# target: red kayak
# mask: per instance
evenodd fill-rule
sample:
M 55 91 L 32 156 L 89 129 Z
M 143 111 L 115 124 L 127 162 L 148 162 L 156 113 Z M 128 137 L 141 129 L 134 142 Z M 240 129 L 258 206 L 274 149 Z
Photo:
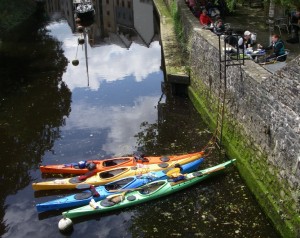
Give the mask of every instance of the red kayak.
M 198 155 L 199 157 L 203 157 L 204 153 L 203 151 L 195 152 L 195 153 L 179 155 L 165 156 L 140 156 L 120 157 L 108 159 L 100 160 L 95 160 L 81 161 L 77 163 L 62 164 L 56 165 L 46 165 L 40 166 L 40 170 L 42 173 L 53 174 L 84 174 L 91 171 L 95 172 L 99 172 L 123 166 L 135 166 L 138 164 L 158 164 L 163 162 L 167 162 L 174 161 L 186 158 L 191 156 Z

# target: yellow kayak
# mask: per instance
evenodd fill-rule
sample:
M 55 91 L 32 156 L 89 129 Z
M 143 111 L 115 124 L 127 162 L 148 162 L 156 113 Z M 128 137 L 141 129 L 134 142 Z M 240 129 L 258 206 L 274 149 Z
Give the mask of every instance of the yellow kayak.
M 163 170 L 167 170 L 171 168 L 174 168 L 177 163 L 181 165 L 189 163 L 196 160 L 202 157 L 198 155 L 194 155 L 184 159 L 168 162 L 170 163 L 150 164 L 146 165 L 142 164 L 136 164 L 138 165 L 133 167 L 131 166 L 126 166 L 118 168 L 100 172 L 94 172 L 92 171 L 84 175 L 70 178 L 52 180 L 51 181 L 32 183 L 32 186 L 35 191 L 42 190 L 67 189 L 75 189 L 78 184 L 88 184 L 96 186 L 100 185 L 104 185 L 113 181 L 130 176 L 134 176 L 146 173 Z

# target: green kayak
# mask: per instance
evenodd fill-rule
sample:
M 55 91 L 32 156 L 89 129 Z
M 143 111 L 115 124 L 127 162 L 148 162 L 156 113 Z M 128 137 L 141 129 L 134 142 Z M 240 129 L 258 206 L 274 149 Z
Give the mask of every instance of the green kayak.
M 184 189 L 193 185 L 214 175 L 224 171 L 228 166 L 232 165 L 235 160 L 231 160 L 226 162 L 219 165 L 195 172 L 186 174 L 172 179 L 168 179 L 155 181 L 138 188 L 125 190 L 121 193 L 115 194 L 112 196 L 98 202 L 91 201 L 89 205 L 84 206 L 64 212 L 62 213 L 64 218 L 74 218 L 98 213 L 102 213 L 115 210 L 120 209 L 142 203 L 165 196 L 176 192 Z

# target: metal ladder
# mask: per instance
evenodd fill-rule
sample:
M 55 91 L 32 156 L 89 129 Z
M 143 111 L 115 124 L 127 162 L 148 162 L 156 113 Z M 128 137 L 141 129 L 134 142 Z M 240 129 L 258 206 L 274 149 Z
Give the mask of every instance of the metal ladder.
M 238 40 L 239 35 L 232 35 L 228 36 L 222 35 L 218 35 L 219 39 L 219 82 L 217 104 L 217 111 L 216 128 L 215 133 L 216 145 L 220 150 L 222 146 L 222 136 L 224 118 L 225 110 L 226 97 L 227 85 L 227 68 L 231 66 L 238 66 L 241 68 L 242 65 L 244 65 L 244 57 L 240 55 L 240 51 L 244 56 L 244 50 L 239 50 L 237 40 L 235 46 L 230 46 L 227 42 L 230 37 L 236 37 Z M 236 59 L 230 58 L 230 53 L 228 49 L 229 47 L 233 48 L 238 49 L 236 53 Z M 222 46 L 222 41 L 224 42 L 223 47 Z

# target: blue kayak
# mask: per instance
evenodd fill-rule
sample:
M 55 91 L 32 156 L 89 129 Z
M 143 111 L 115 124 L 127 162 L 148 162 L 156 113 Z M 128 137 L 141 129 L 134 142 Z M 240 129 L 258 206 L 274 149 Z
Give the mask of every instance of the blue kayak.
M 84 187 L 88 186 L 89 189 L 76 194 L 53 200 L 43 203 L 37 204 L 36 207 L 38 212 L 42 212 L 67 208 L 87 205 L 93 198 L 96 202 L 105 199 L 106 197 L 120 192 L 120 190 L 136 188 L 146 184 L 153 181 L 164 179 L 168 179 L 167 172 L 171 170 L 171 169 L 154 172 L 150 172 L 146 174 L 142 174 L 141 176 L 132 176 L 121 179 L 107 184 L 103 186 L 94 187 L 89 185 L 83 186 Z M 180 173 L 190 173 L 198 169 L 199 165 L 205 160 L 201 158 L 194 161 L 180 166 Z

